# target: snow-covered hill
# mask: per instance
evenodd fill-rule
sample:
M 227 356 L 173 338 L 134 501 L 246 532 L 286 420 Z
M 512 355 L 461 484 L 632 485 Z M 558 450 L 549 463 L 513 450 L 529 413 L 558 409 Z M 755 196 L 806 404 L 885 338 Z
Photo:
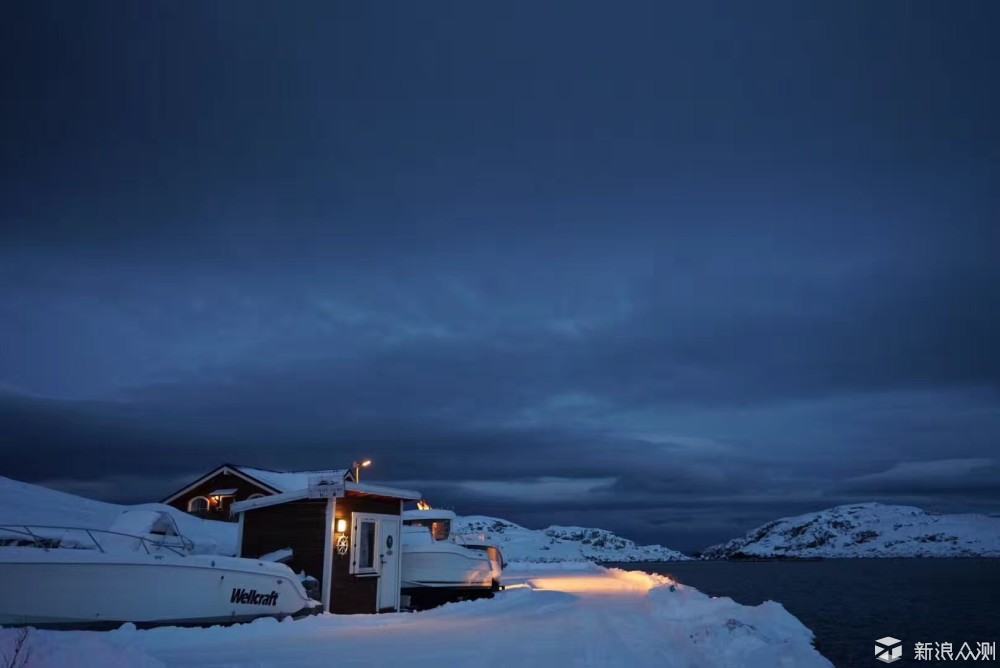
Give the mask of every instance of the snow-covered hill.
M 166 512 L 173 516 L 181 533 L 194 542 L 196 552 L 235 555 L 237 530 L 236 523 L 203 520 L 163 504 L 118 505 L 92 500 L 0 476 L 0 524 L 22 524 L 107 529 L 115 523 L 124 510 L 156 510 Z
M 532 530 L 502 519 L 482 516 L 458 517 L 454 529 L 456 533 L 479 535 L 484 537 L 486 541 L 500 547 L 507 562 L 570 562 L 589 561 L 612 562 L 668 561 L 690 559 L 685 555 L 659 545 L 639 546 L 606 530 L 576 527 L 553 526 L 540 530 Z
M 1000 556 L 1000 519 L 981 515 L 946 515 L 932 514 L 915 507 L 868 503 L 842 506 L 789 518 L 780 519 L 752 530 L 743 537 L 705 549 L 701 558 L 712 559 L 770 558 L 791 557 L 802 558 L 937 557 Z

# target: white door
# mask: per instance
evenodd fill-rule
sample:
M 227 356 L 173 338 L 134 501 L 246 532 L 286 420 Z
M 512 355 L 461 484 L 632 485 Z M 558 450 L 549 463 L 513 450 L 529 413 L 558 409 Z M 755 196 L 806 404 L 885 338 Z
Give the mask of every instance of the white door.
M 398 610 L 400 601 L 400 570 L 401 558 L 400 519 L 383 516 L 379 518 L 378 531 L 378 553 L 380 561 L 378 592 L 378 610 L 390 608 Z

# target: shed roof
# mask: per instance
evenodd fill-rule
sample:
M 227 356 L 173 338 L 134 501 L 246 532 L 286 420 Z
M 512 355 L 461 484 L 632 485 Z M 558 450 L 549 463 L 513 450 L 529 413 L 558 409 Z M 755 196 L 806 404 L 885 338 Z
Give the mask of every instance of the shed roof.
M 230 512 L 234 514 L 265 507 L 283 504 L 308 498 L 308 488 L 242 501 L 235 503 L 230 507 Z M 421 494 L 416 491 L 366 483 L 346 482 L 344 491 L 349 492 L 394 498 L 411 501 L 421 499 Z
M 311 477 L 328 474 L 332 477 L 339 477 L 349 480 L 353 478 L 350 469 L 292 471 L 284 472 L 250 467 L 239 465 L 231 465 L 232 468 L 247 476 L 251 477 L 280 492 L 289 492 L 307 488 Z

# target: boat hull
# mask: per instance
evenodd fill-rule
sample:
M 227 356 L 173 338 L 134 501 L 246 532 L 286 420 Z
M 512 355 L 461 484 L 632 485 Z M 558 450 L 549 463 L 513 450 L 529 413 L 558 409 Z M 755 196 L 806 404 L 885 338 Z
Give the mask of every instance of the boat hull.
M 502 555 L 498 547 L 487 544 L 476 544 L 462 543 L 462 545 L 468 549 L 478 550 L 486 553 L 489 557 L 494 589 L 500 586 L 504 564 Z
M 230 557 L 149 555 L 139 554 L 118 556 L 87 550 L 42 550 L 35 548 L 3 548 L 0 552 L 0 624 L 63 627 L 83 627 L 113 625 L 129 622 L 140 624 L 202 624 L 245 621 L 259 617 L 292 615 L 317 605 L 308 598 L 294 573 L 284 565 Z

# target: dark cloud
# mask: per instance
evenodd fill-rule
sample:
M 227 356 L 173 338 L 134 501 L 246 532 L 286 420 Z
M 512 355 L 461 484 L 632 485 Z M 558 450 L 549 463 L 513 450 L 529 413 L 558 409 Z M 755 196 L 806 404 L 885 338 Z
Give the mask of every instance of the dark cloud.
M 647 539 L 695 547 L 778 516 L 860 499 L 906 500 L 940 509 L 990 509 L 999 501 L 982 471 L 949 476 L 930 462 L 995 460 L 1000 382 L 996 177 L 998 97 L 986 94 L 993 80 L 995 8 L 984 2 L 952 7 L 689 6 L 615 8 L 581 2 L 569 13 L 529 4 L 488 11 L 469 5 L 380 9 L 321 2 L 282 8 L 255 2 L 240 7 L 41 3 L 20 6 L 0 28 L 4 100 L 0 154 L 0 472 L 123 501 L 157 497 L 185 477 L 229 459 L 280 468 L 339 466 L 361 452 L 377 458 L 379 479 L 408 482 L 465 511 L 504 514 L 531 524 L 602 524 Z
M 996 460 L 987 458 L 960 458 L 923 461 L 900 462 L 885 470 L 859 476 L 845 480 L 842 485 L 844 489 L 860 493 L 869 492 L 912 496 L 957 495 L 969 497 L 984 495 L 988 497 L 995 497 L 1000 466 Z

